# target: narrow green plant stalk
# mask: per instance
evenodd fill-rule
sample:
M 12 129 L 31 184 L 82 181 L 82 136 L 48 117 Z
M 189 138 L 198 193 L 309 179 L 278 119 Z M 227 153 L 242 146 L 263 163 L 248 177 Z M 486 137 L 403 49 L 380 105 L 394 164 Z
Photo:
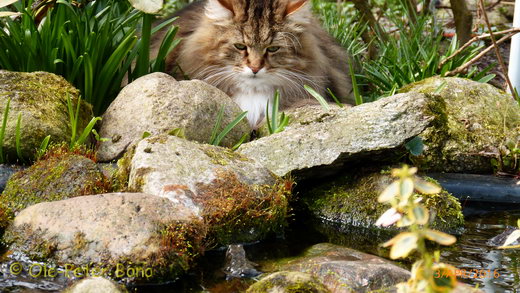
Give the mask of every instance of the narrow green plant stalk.
M 3 151 L 4 140 L 5 136 L 5 132 L 7 124 L 8 115 L 10 106 L 11 98 L 9 97 L 7 101 L 6 106 L 4 110 L 3 118 L 2 122 L 2 126 L 0 129 L 0 163 L 5 163 L 5 157 Z
M 239 123 L 247 116 L 247 111 L 245 111 L 240 114 L 232 121 L 228 124 L 226 126 L 219 134 L 215 139 L 215 140 L 213 144 L 218 146 L 221 142 L 224 137 Z
M 39 148 L 38 149 L 36 155 L 36 159 L 38 160 L 44 155 L 48 148 L 51 136 L 52 135 L 47 135 L 42 141 Z
M 352 64 L 349 61 L 349 71 L 351 78 L 352 82 L 352 86 L 356 105 L 360 105 L 363 103 L 363 99 L 360 93 L 355 74 Z
M 325 99 L 324 97 L 311 87 L 307 85 L 304 85 L 304 89 L 308 92 L 318 101 L 325 111 L 329 111 L 330 109 L 330 107 L 328 103 Z
M 22 119 L 21 113 L 19 113 L 17 119 L 17 121 L 15 133 L 15 146 L 18 159 L 23 162 L 23 158 L 21 148 L 21 117 Z
M 153 15 L 144 13 L 142 18 L 143 22 L 141 37 L 139 45 L 140 46 L 140 50 L 136 66 L 136 74 L 135 79 L 142 76 L 149 72 L 149 53 L 151 33 L 151 28 L 153 19 Z
M 219 129 L 220 129 L 223 117 L 224 111 L 224 105 L 222 105 L 217 115 L 217 119 L 212 130 L 212 133 L 209 141 L 211 145 L 216 145 L 216 138 L 218 134 Z

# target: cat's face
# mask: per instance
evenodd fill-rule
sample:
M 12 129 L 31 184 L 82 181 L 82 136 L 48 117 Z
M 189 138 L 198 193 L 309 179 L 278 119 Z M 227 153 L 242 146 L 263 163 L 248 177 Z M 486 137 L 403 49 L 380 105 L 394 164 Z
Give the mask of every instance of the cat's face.
M 276 88 L 297 88 L 295 80 L 306 78 L 300 74 L 308 65 L 305 56 L 304 44 L 301 36 L 304 32 L 301 23 L 307 21 L 310 12 L 306 6 L 306 1 L 272 0 L 208 0 L 205 13 L 207 28 L 200 30 L 208 35 L 200 39 L 206 40 L 198 44 L 206 48 L 200 55 L 204 64 L 209 65 L 196 72 L 194 78 L 201 78 L 220 88 L 226 88 L 227 84 L 236 88 L 238 86 L 259 91 L 272 91 Z

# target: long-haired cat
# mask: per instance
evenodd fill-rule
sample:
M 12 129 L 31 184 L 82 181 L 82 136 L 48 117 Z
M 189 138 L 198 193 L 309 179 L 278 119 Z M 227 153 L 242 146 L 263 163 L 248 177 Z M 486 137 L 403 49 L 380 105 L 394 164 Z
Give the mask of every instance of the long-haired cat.
M 348 74 L 347 54 L 320 25 L 311 13 L 309 0 L 203 0 L 192 4 L 175 14 L 179 17 L 174 24 L 179 26 L 178 37 L 182 38 L 180 45 L 167 57 L 167 70 L 171 73 L 178 68 L 176 77 L 186 75 L 192 79 L 199 79 L 215 86 L 225 92 L 235 100 L 244 111 L 248 111 L 247 119 L 254 128 L 264 118 L 267 104 L 273 101 L 275 90 L 279 90 L 281 107 L 286 108 L 299 103 L 306 99 L 312 99 L 303 86 L 307 84 L 326 97 L 328 88 L 343 101 L 351 102 L 351 83 Z

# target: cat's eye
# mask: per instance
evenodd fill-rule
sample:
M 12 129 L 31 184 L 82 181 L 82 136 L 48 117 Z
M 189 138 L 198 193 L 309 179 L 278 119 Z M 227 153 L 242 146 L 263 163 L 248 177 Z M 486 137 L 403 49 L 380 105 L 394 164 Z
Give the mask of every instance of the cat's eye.
M 247 48 L 246 45 L 238 43 L 235 43 L 234 45 L 236 49 L 241 50 L 245 50 Z
M 268 47 L 267 50 L 269 52 L 275 52 L 279 50 L 281 48 L 278 46 L 270 46 L 272 47 Z

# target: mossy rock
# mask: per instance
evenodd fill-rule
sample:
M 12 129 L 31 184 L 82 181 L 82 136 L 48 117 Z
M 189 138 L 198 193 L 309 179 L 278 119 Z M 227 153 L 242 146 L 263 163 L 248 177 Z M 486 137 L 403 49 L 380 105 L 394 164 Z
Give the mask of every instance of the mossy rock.
M 379 195 L 394 179 L 388 174 L 382 174 L 382 172 L 371 172 L 373 173 L 343 175 L 330 182 L 319 185 L 304 193 L 304 202 L 314 216 L 331 222 L 359 227 L 377 229 L 374 225 L 378 218 L 390 207 L 377 201 Z M 444 189 L 441 193 L 433 195 L 416 195 L 423 198 L 422 203 L 430 210 L 431 226 L 432 228 L 454 233 L 460 233 L 464 223 L 461 206 L 458 200 Z
M 431 108 L 435 121 L 419 136 L 424 140 L 425 148 L 424 153 L 417 157 L 411 157 L 414 164 L 422 171 L 481 173 L 491 173 L 493 168 L 490 154 L 498 153 L 497 149 L 509 139 L 516 139 L 520 130 L 520 106 L 514 101 L 510 95 L 490 85 L 460 78 L 446 78 L 434 77 L 403 87 L 400 92 L 416 92 L 428 94 L 435 102 Z
M 13 174 L 8 181 L 5 189 L 0 198 L 0 209 L 3 213 L 0 217 L 0 227 L 6 227 L 10 219 L 20 211 L 29 206 L 42 202 L 55 201 L 85 195 L 103 193 L 109 191 L 110 185 L 103 173 L 93 160 L 80 155 L 70 153 L 52 157 L 37 162 L 32 166 L 26 169 Z
M 329 243 L 319 243 L 308 248 L 302 255 L 276 260 L 268 260 L 260 265 L 263 271 L 297 272 L 309 274 L 325 286 L 331 292 L 339 293 L 362 292 L 372 292 L 372 290 L 381 290 L 375 292 L 387 292 L 391 287 L 400 282 L 406 281 L 410 275 L 409 271 L 400 267 L 388 260 L 349 248 Z M 315 291 L 293 291 L 296 292 L 317 292 Z M 277 291 L 264 291 L 267 292 L 279 292 Z M 292 291 L 281 291 L 284 292 L 294 292 Z M 253 291 L 256 292 L 265 292 L 263 291 Z
M 279 272 L 268 275 L 252 285 L 246 292 L 249 293 L 269 293 L 273 292 L 296 293 L 327 293 L 331 292 L 324 285 L 311 275 L 306 273 L 289 271 L 282 271 L 284 272 Z
M 208 227 L 208 241 L 222 245 L 245 242 L 255 242 L 273 232 L 280 232 L 286 221 L 289 209 L 288 199 L 291 191 L 292 181 L 282 179 L 274 175 L 262 165 L 246 156 L 234 152 L 229 149 L 190 141 L 174 136 L 162 134 L 163 135 L 152 136 L 140 141 L 131 155 L 126 155 L 119 162 L 120 168 L 118 176 L 120 182 L 124 182 L 126 177 L 129 177 L 128 190 L 134 192 L 140 192 L 157 195 L 184 204 L 203 218 Z
M 79 91 L 75 88 L 62 77 L 51 73 L 43 72 L 24 73 L 0 70 L 0 113 L 4 113 L 8 99 L 11 98 L 3 146 L 3 151 L 8 161 L 15 162 L 17 158 L 15 143 L 17 119 L 19 114 L 21 115 L 21 150 L 23 158 L 31 160 L 35 158 L 35 154 L 42 141 L 47 135 L 51 135 L 51 143 L 70 142 L 71 132 L 67 102 L 69 96 L 75 110 L 80 96 Z M 92 106 L 82 100 L 80 108 L 77 130 L 82 131 L 89 122 L 92 116 Z
M 69 273 L 64 273 L 64 277 L 73 277 L 72 272 L 78 268 L 84 274 L 86 266 L 90 276 L 95 275 L 119 280 L 129 278 L 135 281 L 152 282 L 171 280 L 177 277 L 192 267 L 195 259 L 204 251 L 203 240 L 208 229 L 199 217 L 180 203 L 175 203 L 167 199 L 152 195 L 137 193 L 111 193 L 76 197 L 58 201 L 38 203 L 20 211 L 4 233 L 3 242 L 8 245 L 11 252 L 23 255 L 32 261 L 39 261 L 65 268 Z

